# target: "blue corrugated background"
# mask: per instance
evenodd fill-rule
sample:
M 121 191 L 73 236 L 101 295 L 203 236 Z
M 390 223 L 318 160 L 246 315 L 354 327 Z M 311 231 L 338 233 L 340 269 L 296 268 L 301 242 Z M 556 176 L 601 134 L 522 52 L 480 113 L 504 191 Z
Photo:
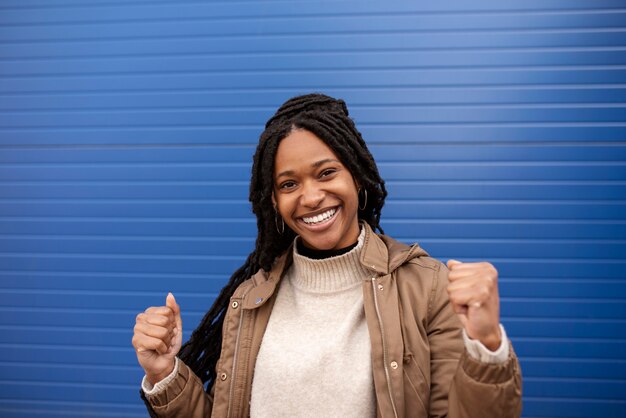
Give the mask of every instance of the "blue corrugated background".
M 166 291 L 174 291 L 182 307 L 186 333 L 194 327 L 230 273 L 242 262 L 253 244 L 255 225 L 246 197 L 251 157 L 264 122 L 279 104 L 292 95 L 318 90 L 345 99 L 377 160 L 391 192 L 382 217 L 386 232 L 405 241 L 418 241 L 438 259 L 491 260 L 501 272 L 502 317 L 524 366 L 524 417 L 625 417 L 626 411 L 626 6 L 625 1 L 535 0 L 524 1 L 352 2 L 301 1 L 224 2 L 135 0 L 1 0 L 0 5 L 0 417 L 146 417 L 137 395 L 141 374 L 130 343 L 135 314 L 150 305 L 163 304 Z

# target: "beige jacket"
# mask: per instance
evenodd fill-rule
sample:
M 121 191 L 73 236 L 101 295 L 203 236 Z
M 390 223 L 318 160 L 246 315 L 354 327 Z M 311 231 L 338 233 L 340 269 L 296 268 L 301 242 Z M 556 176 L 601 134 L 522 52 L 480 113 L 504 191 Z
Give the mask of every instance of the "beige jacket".
M 442 263 L 432 258 L 416 244 L 410 247 L 386 236 L 375 234 L 365 223 L 366 233 L 360 262 L 377 273 L 363 283 L 364 307 L 370 336 L 373 374 L 379 417 L 394 417 L 506 418 L 521 416 L 521 373 L 517 358 L 511 346 L 509 360 L 503 364 L 485 364 L 471 358 L 464 349 L 460 322 L 450 306 L 446 290 L 448 269 Z M 207 417 L 246 417 L 250 415 L 249 407 L 255 362 L 272 309 L 278 284 L 285 270 L 291 262 L 292 250 L 278 258 L 270 272 L 260 271 L 240 286 L 233 295 L 224 321 L 222 351 L 217 366 L 217 379 L 209 396 L 198 378 L 182 361 L 177 376 L 162 392 L 148 398 L 148 405 L 153 416 L 194 418 Z

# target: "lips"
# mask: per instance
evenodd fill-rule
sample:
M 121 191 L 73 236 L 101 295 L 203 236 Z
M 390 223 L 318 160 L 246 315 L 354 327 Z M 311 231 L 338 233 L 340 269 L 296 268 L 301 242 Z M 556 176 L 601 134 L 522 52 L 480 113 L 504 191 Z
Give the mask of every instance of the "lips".
M 311 216 L 302 216 L 297 219 L 298 224 L 305 229 L 312 232 L 321 232 L 327 230 L 334 222 L 337 218 L 338 214 L 341 210 L 341 206 L 338 206 L 330 208 L 323 210 L 323 211 Z
M 328 210 L 317 215 L 316 215 L 309 217 L 302 217 L 301 219 L 308 225 L 315 225 L 323 222 L 333 217 L 337 211 L 336 208 L 332 208 Z

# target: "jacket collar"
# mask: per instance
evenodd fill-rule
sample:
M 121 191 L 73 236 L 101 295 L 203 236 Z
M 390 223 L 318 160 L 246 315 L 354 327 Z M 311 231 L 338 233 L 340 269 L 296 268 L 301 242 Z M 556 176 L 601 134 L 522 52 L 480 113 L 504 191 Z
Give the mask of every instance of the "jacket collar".
M 377 235 L 365 221 L 362 225 L 365 229 L 365 237 L 360 256 L 360 262 L 365 266 L 380 276 L 389 274 L 410 259 L 422 256 L 428 256 L 427 252 L 416 244 L 409 246 L 385 235 Z M 252 276 L 253 287 L 244 296 L 242 304 L 243 309 L 252 309 L 262 306 L 272 296 L 284 274 L 292 262 L 293 243 L 281 256 L 277 257 L 272 268 L 269 273 L 261 270 Z

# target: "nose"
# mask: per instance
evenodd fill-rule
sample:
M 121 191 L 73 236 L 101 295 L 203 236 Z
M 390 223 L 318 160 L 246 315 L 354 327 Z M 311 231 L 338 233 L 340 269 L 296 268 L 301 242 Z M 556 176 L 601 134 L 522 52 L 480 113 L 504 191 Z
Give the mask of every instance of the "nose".
M 325 193 L 313 182 L 305 182 L 301 190 L 301 194 L 300 201 L 302 205 L 308 208 L 315 208 L 319 207 L 325 196 Z

